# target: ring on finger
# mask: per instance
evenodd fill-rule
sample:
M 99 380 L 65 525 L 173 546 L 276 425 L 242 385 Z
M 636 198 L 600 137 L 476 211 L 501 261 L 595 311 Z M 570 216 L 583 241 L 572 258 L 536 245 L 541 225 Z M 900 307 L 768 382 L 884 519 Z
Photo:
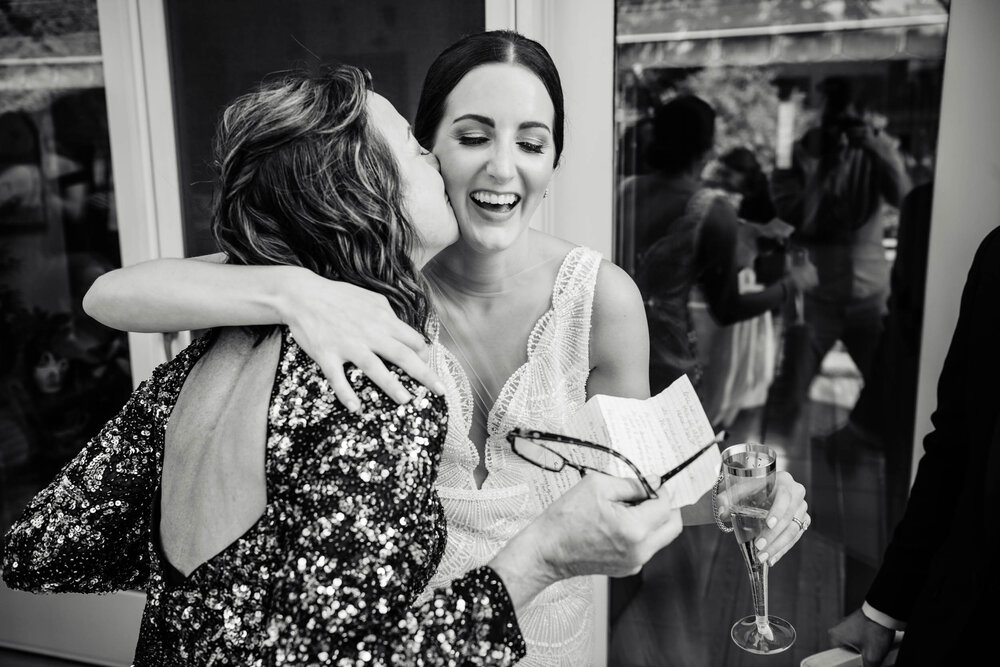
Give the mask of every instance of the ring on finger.
M 806 526 L 804 522 L 798 518 L 796 517 L 792 517 L 792 521 L 796 523 L 800 529 L 800 531 L 804 532 L 806 530 Z

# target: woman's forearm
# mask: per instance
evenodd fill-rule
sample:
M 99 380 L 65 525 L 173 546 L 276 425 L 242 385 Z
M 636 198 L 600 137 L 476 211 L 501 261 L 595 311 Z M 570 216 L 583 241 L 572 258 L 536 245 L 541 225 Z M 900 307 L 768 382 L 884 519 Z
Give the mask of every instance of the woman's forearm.
M 125 331 L 156 332 L 202 329 L 226 325 L 233 326 L 283 323 L 282 302 L 284 291 L 305 269 L 282 266 L 239 266 L 223 264 L 213 260 L 185 259 L 160 259 L 143 262 L 106 273 L 96 280 L 84 297 L 83 306 L 87 314 L 109 327 Z
M 488 564 L 503 581 L 514 608 L 519 613 L 544 589 L 559 579 L 550 566 L 540 554 L 530 528 L 516 536 L 501 549 Z

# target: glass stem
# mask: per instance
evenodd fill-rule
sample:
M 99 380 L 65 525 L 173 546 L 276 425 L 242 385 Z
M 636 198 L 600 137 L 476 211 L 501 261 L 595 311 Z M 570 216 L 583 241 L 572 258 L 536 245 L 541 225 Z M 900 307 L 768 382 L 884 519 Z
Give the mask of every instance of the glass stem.
M 756 623 L 760 635 L 769 640 L 773 640 L 773 634 L 768 621 L 768 563 L 761 563 L 757 558 L 756 550 L 747 542 L 742 550 L 750 581 L 753 605 Z

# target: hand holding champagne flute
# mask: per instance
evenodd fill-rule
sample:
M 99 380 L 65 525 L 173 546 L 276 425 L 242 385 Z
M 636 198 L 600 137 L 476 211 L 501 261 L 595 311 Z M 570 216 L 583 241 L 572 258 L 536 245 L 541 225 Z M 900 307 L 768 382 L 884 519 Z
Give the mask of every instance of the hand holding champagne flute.
M 754 614 L 738 620 L 731 629 L 732 640 L 742 649 L 752 653 L 769 654 L 786 650 L 795 642 L 796 633 L 792 625 L 783 619 L 768 614 L 768 562 L 759 557 L 757 541 L 767 528 L 767 520 L 775 496 L 776 458 L 774 450 L 762 444 L 745 443 L 732 446 L 722 452 L 722 476 L 728 497 L 732 530 L 739 544 L 748 571 L 753 599 Z

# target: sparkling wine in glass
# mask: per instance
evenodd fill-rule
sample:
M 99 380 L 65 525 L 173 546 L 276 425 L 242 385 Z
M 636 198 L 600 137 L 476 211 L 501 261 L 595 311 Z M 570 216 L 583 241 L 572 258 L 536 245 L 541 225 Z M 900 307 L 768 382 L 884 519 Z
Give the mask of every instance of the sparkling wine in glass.
M 786 650 L 794 643 L 796 635 L 794 627 L 784 619 L 768 614 L 768 565 L 757 560 L 758 551 L 754 543 L 766 527 L 766 519 L 775 494 L 776 456 L 774 450 L 762 444 L 744 443 L 729 447 L 722 452 L 723 478 L 729 499 L 733 532 L 739 544 L 750 580 L 754 609 L 754 613 L 739 620 L 732 627 L 731 634 L 733 641 L 743 650 L 757 654 L 772 654 Z

